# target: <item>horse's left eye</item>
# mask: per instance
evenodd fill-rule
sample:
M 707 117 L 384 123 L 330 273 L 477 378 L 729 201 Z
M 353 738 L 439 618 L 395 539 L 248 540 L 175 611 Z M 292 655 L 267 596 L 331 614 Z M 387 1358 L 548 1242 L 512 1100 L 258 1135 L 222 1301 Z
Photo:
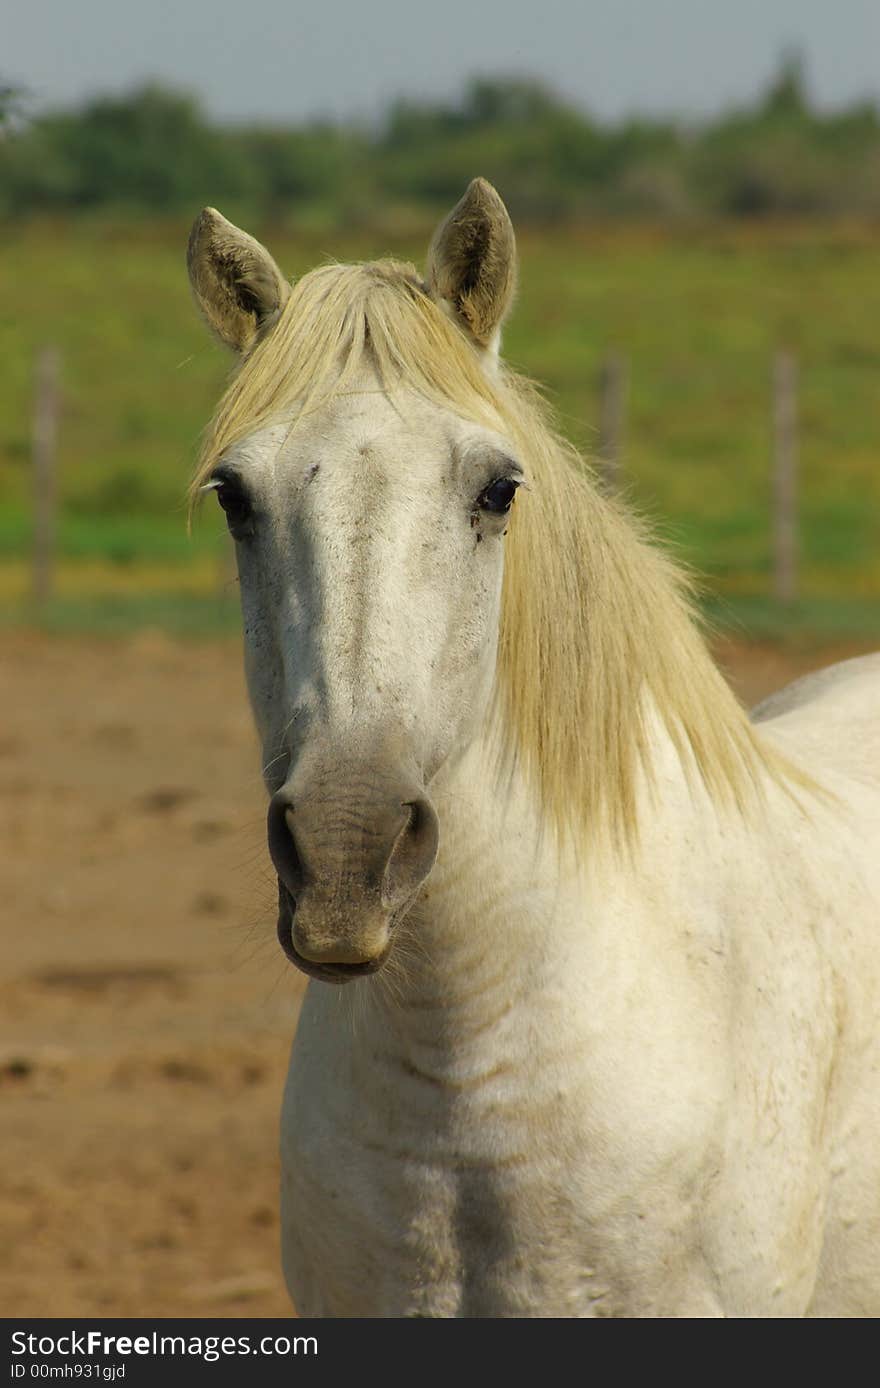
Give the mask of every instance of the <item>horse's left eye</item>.
M 500 478 L 492 482 L 481 494 L 478 499 L 477 504 L 480 509 L 497 514 L 503 514 L 509 511 L 514 499 L 519 483 L 511 478 Z

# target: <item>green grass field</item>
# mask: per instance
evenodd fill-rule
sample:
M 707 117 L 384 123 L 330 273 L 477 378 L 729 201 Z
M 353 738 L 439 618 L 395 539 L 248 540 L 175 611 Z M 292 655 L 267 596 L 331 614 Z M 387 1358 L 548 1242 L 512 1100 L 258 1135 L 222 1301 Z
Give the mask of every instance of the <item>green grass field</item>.
M 598 364 L 612 347 L 626 354 L 630 379 L 624 461 L 626 489 L 636 506 L 656 519 L 660 533 L 701 573 L 719 611 L 763 632 L 784 621 L 767 600 L 770 587 L 770 368 L 777 344 L 797 352 L 801 381 L 800 502 L 801 602 L 789 621 L 793 629 L 815 624 L 846 635 L 880 630 L 880 230 L 791 227 L 763 231 L 717 228 L 678 234 L 607 228 L 522 236 L 520 300 L 506 336 L 507 359 L 543 383 L 566 431 L 588 452 L 596 446 Z M 190 302 L 183 261 L 188 226 L 91 224 L 86 221 L 8 229 L 0 269 L 0 591 L 9 618 L 24 613 L 30 533 L 30 413 L 34 354 L 52 341 L 63 353 L 64 401 L 60 452 L 62 503 L 57 598 L 49 616 L 58 623 L 112 625 L 149 620 L 185 629 L 234 623 L 227 544 L 215 514 L 206 514 L 188 538 L 182 499 L 200 433 L 222 388 L 227 362 L 205 333 Z M 364 258 L 387 252 L 421 260 L 425 241 L 298 240 L 256 227 L 287 272 L 295 275 L 326 258 Z

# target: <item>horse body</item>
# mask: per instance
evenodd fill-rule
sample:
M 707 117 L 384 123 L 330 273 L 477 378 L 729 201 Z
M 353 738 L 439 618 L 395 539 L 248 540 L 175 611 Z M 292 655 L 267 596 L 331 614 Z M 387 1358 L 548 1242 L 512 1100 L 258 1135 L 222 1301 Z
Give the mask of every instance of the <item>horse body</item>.
M 551 853 L 538 862 L 526 791 L 505 804 L 501 843 L 487 752 L 473 749 L 436 797 L 445 833 L 428 895 L 411 924 L 421 948 L 394 989 L 365 988 L 351 1012 L 346 997 L 310 986 L 295 1043 L 283 1118 L 285 1263 L 294 1300 L 304 1315 L 740 1315 L 869 1314 L 880 1286 L 877 1113 L 864 1073 L 878 1074 L 876 943 L 865 929 L 880 883 L 869 881 L 858 835 L 826 808 L 809 828 L 781 793 L 760 836 L 723 825 L 677 773 L 673 751 L 662 787 L 663 815 L 647 822 L 637 867 L 619 875 L 587 867 L 561 882 Z M 879 829 L 877 788 L 864 797 Z M 863 695 L 876 697 L 877 671 Z
M 430 251 L 428 281 L 393 263 L 315 271 L 291 292 L 265 251 L 214 213 L 202 214 L 191 240 L 192 283 L 211 326 L 245 358 L 210 433 L 197 485 L 217 490 L 238 546 L 248 678 L 270 795 L 269 846 L 279 877 L 279 938 L 288 958 L 311 975 L 295 1042 L 282 1119 L 284 1265 L 300 1314 L 342 1316 L 840 1315 L 880 1311 L 880 1008 L 877 663 L 849 662 L 767 701 L 750 725 L 715 669 L 691 621 L 680 575 L 594 487 L 545 428 L 527 390 L 497 363 L 499 328 L 513 292 L 512 232 L 497 194 L 478 181 L 440 230 Z

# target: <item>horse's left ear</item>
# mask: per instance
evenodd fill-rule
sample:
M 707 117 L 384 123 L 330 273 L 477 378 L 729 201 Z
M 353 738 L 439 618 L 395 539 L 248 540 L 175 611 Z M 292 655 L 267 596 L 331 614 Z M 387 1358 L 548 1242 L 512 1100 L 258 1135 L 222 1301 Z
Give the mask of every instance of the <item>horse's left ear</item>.
M 485 179 L 476 178 L 470 184 L 464 196 L 435 232 L 428 254 L 427 279 L 431 295 L 442 304 L 480 347 L 497 354 L 501 325 L 513 301 L 516 279 L 516 252 L 513 228 L 505 206 L 498 193 Z
M 290 293 L 290 287 L 272 257 L 260 243 L 231 223 L 213 208 L 205 208 L 194 222 L 188 243 L 187 264 L 193 293 L 208 325 L 223 343 L 238 353 L 244 353 L 252 346 L 258 335 L 281 311 Z

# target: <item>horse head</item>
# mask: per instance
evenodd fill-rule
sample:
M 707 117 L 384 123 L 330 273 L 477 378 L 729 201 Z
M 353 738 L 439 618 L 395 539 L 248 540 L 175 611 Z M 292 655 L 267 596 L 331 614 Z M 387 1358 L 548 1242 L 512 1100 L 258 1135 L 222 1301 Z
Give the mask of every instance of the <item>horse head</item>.
M 340 982 L 377 970 L 389 955 L 394 931 L 422 889 L 436 859 L 440 828 L 431 797 L 432 781 L 468 744 L 490 709 L 495 675 L 505 533 L 524 469 L 492 403 L 501 325 L 511 303 L 515 278 L 514 237 L 504 205 L 490 184 L 476 179 L 431 241 L 425 278 L 398 262 L 321 267 L 290 287 L 266 249 L 209 208 L 198 217 L 189 240 L 189 269 L 194 295 L 211 329 L 239 358 L 238 370 L 209 437 L 197 487 L 215 493 L 235 543 L 242 603 L 247 677 L 269 793 L 268 844 L 279 882 L 279 938 L 289 959 L 321 980 Z

